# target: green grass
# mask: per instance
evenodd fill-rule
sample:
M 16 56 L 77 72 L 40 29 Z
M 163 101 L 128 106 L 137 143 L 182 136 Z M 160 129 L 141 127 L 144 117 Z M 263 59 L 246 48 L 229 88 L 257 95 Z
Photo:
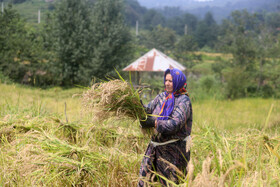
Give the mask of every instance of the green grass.
M 272 99 L 248 98 L 244 99 L 234 100 L 215 100 L 199 101 L 194 105 L 195 117 L 196 117 L 195 121 L 198 123 L 203 123 L 206 121 L 210 124 L 214 124 L 216 128 L 234 131 L 240 131 L 248 128 L 252 128 L 261 130 L 264 126 L 272 104 L 273 106 L 272 114 L 270 117 L 267 125 L 271 128 L 275 127 L 280 124 L 280 101 Z M 195 111 L 196 107 L 200 107 L 196 109 L 199 111 Z
M 48 8 L 52 3 L 48 3 L 44 1 L 46 0 L 27 0 L 26 2 L 17 4 L 13 4 L 14 9 L 18 11 L 18 12 L 22 17 L 24 19 L 29 23 L 33 24 L 37 24 L 38 22 L 38 10 L 40 9 L 41 24 L 42 23 L 45 21 L 46 15 L 49 10 Z M 7 3 L 5 3 L 5 6 L 7 6 Z
M 210 62 L 210 63 L 212 62 L 224 60 L 229 60 L 233 58 L 231 54 L 218 53 L 214 53 L 206 52 L 198 51 L 200 52 L 194 52 L 194 54 L 199 55 L 203 56 L 202 57 L 202 60 L 206 62 Z
M 84 90 L 78 88 L 65 90 L 60 88 L 54 88 L 46 90 L 31 88 L 15 85 L 0 84 L 0 169 L 0 186 L 74 186 L 78 185 L 89 186 L 136 186 L 138 178 L 140 163 L 149 140 L 149 138 L 141 133 L 136 121 L 111 119 L 101 123 L 92 121 L 92 116 L 81 111 L 81 98 L 71 96 L 76 93 L 81 94 Z M 183 185 L 196 186 L 279 186 L 280 176 L 280 127 L 280 100 L 255 98 L 253 99 L 241 99 L 232 101 L 224 100 L 193 100 L 194 123 L 193 124 L 191 157 L 192 161 L 189 165 L 189 173 Z M 67 123 L 65 113 L 65 102 L 66 107 Z

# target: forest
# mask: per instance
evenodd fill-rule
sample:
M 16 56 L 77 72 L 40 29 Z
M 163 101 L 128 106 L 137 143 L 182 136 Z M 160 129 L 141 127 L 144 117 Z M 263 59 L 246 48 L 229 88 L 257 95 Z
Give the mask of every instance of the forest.
M 42 2 L 31 0 L 10 0 L 5 2 L 5 7 L 0 17 L 0 72 L 1 82 L 14 82 L 27 85 L 44 88 L 55 86 L 69 87 L 82 86 L 89 86 L 94 81 L 99 81 L 109 76 L 115 76 L 115 68 L 119 71 L 134 60 L 153 48 L 158 49 L 184 65 L 187 69 L 188 81 L 193 92 L 223 98 L 256 97 L 280 97 L 280 63 L 279 56 L 280 46 L 279 42 L 280 36 L 280 11 L 264 11 L 251 13 L 246 10 L 234 10 L 227 19 L 223 19 L 221 23 L 216 22 L 211 12 L 207 12 L 202 19 L 192 14 L 180 11 L 178 7 L 167 7 L 163 10 L 150 9 L 140 6 L 136 0 L 108 0 L 104 1 L 100 0 L 81 1 L 69 0 Z M 37 6 L 41 7 L 43 15 L 42 21 L 38 25 L 36 14 L 32 19 L 27 16 L 22 7 Z M 152 88 L 157 87 L 159 80 L 151 81 Z M 136 20 L 139 24 L 139 31 L 137 35 L 135 29 Z

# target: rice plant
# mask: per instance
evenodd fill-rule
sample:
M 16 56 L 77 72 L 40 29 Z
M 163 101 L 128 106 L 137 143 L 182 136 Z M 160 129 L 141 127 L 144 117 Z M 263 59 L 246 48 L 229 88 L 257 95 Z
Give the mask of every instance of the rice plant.
M 129 117 L 133 119 L 145 119 L 146 115 L 145 111 L 140 101 L 138 90 L 133 88 L 132 84 L 130 84 L 124 80 L 114 79 L 116 80 L 110 80 L 106 82 L 96 83 L 88 90 L 82 94 L 82 103 L 85 110 L 90 111 L 94 114 L 94 117 L 100 121 L 103 121 L 112 117 L 124 118 Z
M 80 112 L 84 106 L 80 106 L 81 98 L 77 97 L 72 98 L 73 93 L 84 93 L 83 89 L 64 90 L 60 89 L 43 90 L 25 88 L 11 85 L 2 85 L 0 95 L 0 186 L 136 186 L 138 181 L 138 172 L 143 155 L 150 139 L 141 133 L 138 126 L 139 122 L 132 118 L 122 115 L 121 120 L 110 117 L 106 120 L 92 121 L 92 116 Z M 279 126 L 280 118 L 280 100 L 255 98 L 253 99 L 242 99 L 233 101 L 209 100 L 193 102 L 194 120 L 192 134 L 191 160 L 188 166 L 188 175 L 180 177 L 182 182 L 179 186 L 280 186 L 280 130 Z M 170 181 L 169 185 L 177 186 Z M 69 119 L 66 120 L 65 113 Z

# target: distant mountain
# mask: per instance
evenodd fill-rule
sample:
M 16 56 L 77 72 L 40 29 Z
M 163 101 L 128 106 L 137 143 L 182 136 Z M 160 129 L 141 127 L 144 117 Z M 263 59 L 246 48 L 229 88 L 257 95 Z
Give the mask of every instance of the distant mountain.
M 229 16 L 232 11 L 246 9 L 250 12 L 259 12 L 264 11 L 269 12 L 280 11 L 280 0 L 171 0 L 173 1 L 167 0 L 138 0 L 139 4 L 146 7 L 158 9 L 163 10 L 167 7 L 179 7 L 183 11 L 193 14 L 201 18 L 208 12 L 211 12 L 216 20 L 219 22 Z
M 136 20 L 141 20 L 143 15 L 151 8 L 155 9 L 161 14 L 167 18 L 169 18 L 177 16 L 181 16 L 186 13 L 192 14 L 202 19 L 207 12 L 211 12 L 216 21 L 220 23 L 222 19 L 224 19 L 228 17 L 232 11 L 237 10 L 246 9 L 250 12 L 264 11 L 269 12 L 276 11 L 280 11 L 280 0 L 124 0 L 125 4 L 125 14 L 126 22 L 130 25 L 135 25 Z M 28 22 L 37 23 L 38 19 L 38 11 L 40 8 L 42 21 L 44 20 L 45 13 L 53 10 L 56 2 L 61 0 L 0 0 L 0 1 L 4 2 L 6 7 L 8 2 L 13 2 L 15 7 L 19 12 Z M 91 3 L 97 0 L 89 0 Z
M 215 6 L 220 7 L 224 6 L 228 3 L 235 3 L 243 0 L 171 0 L 173 1 L 167 0 L 138 0 L 139 4 L 148 8 L 162 8 L 166 6 L 173 7 L 180 7 L 183 9 L 190 9 L 202 7 L 207 6 Z

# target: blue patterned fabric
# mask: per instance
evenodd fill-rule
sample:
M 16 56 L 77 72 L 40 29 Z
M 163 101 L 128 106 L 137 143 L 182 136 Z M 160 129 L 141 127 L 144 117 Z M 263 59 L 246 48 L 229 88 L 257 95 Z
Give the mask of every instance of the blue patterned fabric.
M 175 93 L 178 95 L 182 94 L 180 92 L 181 88 L 183 88 L 186 82 L 186 77 L 179 69 L 173 68 L 175 69 L 168 69 L 165 71 L 164 78 L 164 85 L 165 83 L 166 75 L 171 73 L 173 85 L 173 93 L 169 93 L 165 91 L 165 95 L 166 99 L 165 100 L 162 104 L 161 108 L 162 112 L 161 111 L 160 116 L 164 116 L 156 118 L 159 120 L 167 120 L 172 112 L 174 108 L 174 102 L 175 98 L 174 97 Z

